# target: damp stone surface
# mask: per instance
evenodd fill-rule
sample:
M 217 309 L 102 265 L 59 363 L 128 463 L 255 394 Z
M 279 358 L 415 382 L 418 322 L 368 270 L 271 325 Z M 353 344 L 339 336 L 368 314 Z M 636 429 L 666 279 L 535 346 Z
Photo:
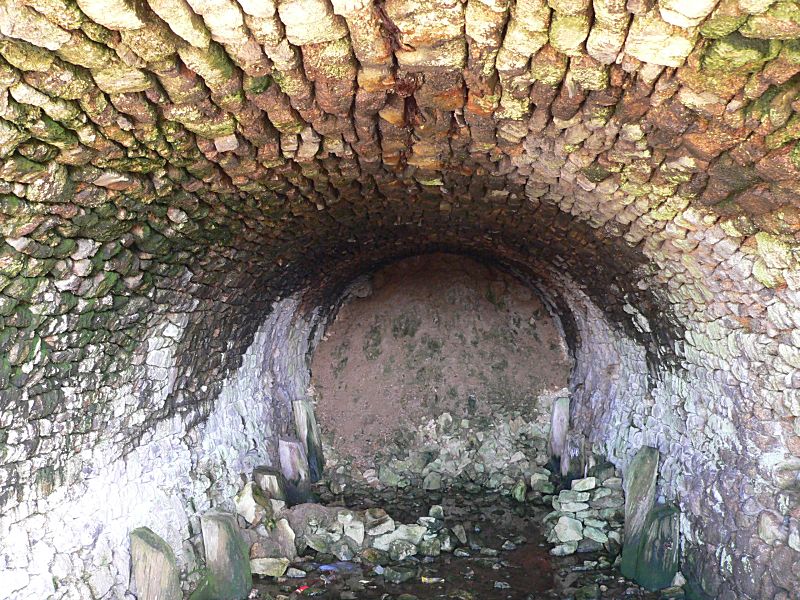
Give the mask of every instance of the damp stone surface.
M 130 532 L 146 527 L 172 550 L 183 594 L 195 591 L 206 569 L 202 519 L 210 511 L 234 514 L 236 497 L 258 468 L 281 469 L 281 447 L 308 463 L 308 481 L 326 475 L 323 434 L 315 415 L 311 360 L 336 312 L 370 275 L 405 258 L 438 253 L 458 254 L 491 266 L 530 287 L 550 308 L 569 357 L 567 426 L 550 472 L 568 480 L 586 478 L 590 467 L 606 460 L 625 477 L 642 447 L 659 451 L 653 509 L 675 508 L 679 549 L 686 596 L 706 600 L 787 600 L 798 596 L 800 571 L 800 20 L 795 0 L 6 0 L 0 4 L 0 597 L 17 600 L 133 598 Z

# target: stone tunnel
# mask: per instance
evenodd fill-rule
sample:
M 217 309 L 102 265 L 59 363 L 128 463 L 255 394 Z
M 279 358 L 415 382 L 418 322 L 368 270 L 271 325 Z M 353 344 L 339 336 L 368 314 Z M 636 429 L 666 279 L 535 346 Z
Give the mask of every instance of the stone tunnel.
M 569 450 L 575 458 L 601 454 L 624 473 L 642 446 L 659 450 L 657 497 L 680 508 L 680 551 L 688 598 L 787 599 L 800 597 L 800 6 L 791 0 L 9 0 L 0 3 L 0 594 L 4 598 L 132 598 L 129 533 L 147 525 L 172 546 L 184 573 L 199 561 L 193 549 L 203 512 L 228 504 L 255 466 L 277 464 L 281 437 L 296 436 L 316 469 L 322 470 L 311 363 L 337 334 L 333 320 L 370 293 L 376 276 L 416 266 L 435 280 L 459 270 L 530 290 L 545 311 L 562 358 L 508 341 L 509 370 L 522 375 L 537 359 L 559 361 L 569 393 Z M 473 313 L 490 310 L 476 300 Z

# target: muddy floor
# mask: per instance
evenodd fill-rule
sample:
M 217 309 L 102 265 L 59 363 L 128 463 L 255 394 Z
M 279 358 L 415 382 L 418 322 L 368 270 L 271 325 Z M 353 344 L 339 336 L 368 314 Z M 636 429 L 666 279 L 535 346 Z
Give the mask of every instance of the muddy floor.
M 370 459 L 400 427 L 434 413 L 449 412 L 456 418 L 480 414 L 499 400 L 508 407 L 530 410 L 543 390 L 558 390 L 567 384 L 570 367 L 562 336 L 539 296 L 511 276 L 470 259 L 446 254 L 434 254 L 401 261 L 376 272 L 371 281 L 371 292 L 351 299 L 341 309 L 314 353 L 311 371 L 317 403 L 316 414 L 322 430 L 336 435 L 335 446 L 343 453 Z
M 297 559 L 284 578 L 256 580 L 257 598 L 298 598 L 403 600 L 445 598 L 466 600 L 491 599 L 499 600 L 625 598 L 657 600 L 661 595 L 646 591 L 620 577 L 611 557 L 602 553 L 580 554 L 564 557 L 551 556 L 541 532 L 541 520 L 546 511 L 543 507 L 517 503 L 508 497 L 492 494 L 475 495 L 386 490 L 367 495 L 360 489 L 356 495 L 346 494 L 338 496 L 323 493 L 319 499 L 327 504 L 359 509 L 381 507 L 401 521 L 411 523 L 421 517 L 427 517 L 431 506 L 440 505 L 444 511 L 446 527 L 464 527 L 467 542 L 454 553 L 443 553 L 437 557 L 413 558 L 373 565 L 361 556 L 347 562 L 337 561 L 336 557 L 320 554 Z M 397 583 L 392 581 L 406 576 L 408 581 Z

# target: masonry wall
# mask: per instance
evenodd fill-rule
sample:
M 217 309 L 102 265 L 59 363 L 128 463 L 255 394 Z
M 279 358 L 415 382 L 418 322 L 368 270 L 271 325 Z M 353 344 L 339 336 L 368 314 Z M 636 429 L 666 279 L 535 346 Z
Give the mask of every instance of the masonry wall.
M 796 3 L 784 0 L 662 0 L 647 2 L 609 0 L 370 2 L 203 0 L 9 0 L 0 5 L 0 426 L 0 510 L 7 522 L 45 517 L 50 501 L 133 453 L 159 428 L 198 431 L 219 406 L 217 401 L 274 302 L 305 290 L 302 315 L 328 311 L 334 288 L 388 260 L 440 249 L 482 256 L 526 273 L 562 300 L 565 330 L 585 359 L 575 383 L 574 425 L 622 465 L 638 444 L 649 440 L 663 452 L 662 493 L 683 508 L 685 541 L 694 548 L 688 572 L 698 593 L 712 598 L 783 598 L 795 594 L 800 566 L 798 523 L 800 456 L 800 323 L 798 93 L 800 27 Z M 288 412 L 283 394 L 273 406 L 278 427 Z M 20 564 L 6 555 L 0 569 L 18 574 Z
M 278 465 L 277 438 L 295 430 L 291 405 L 283 390 L 295 382 L 296 373 L 307 373 L 305 347 L 293 340 L 308 339 L 309 322 L 297 317 L 298 300 L 288 299 L 275 304 L 242 357 L 240 366 L 230 374 L 201 424 L 195 424 L 196 414 L 174 415 L 160 421 L 141 436 L 133 450 L 121 456 L 115 440 L 103 439 L 89 450 L 72 455 L 67 468 L 80 469 L 80 477 L 56 487 L 44 497 L 36 497 L 36 489 L 18 497 L 19 502 L 0 516 L 0 564 L 3 568 L 0 589 L 3 598 L 129 598 L 130 575 L 129 532 L 145 525 L 163 537 L 174 549 L 189 589 L 198 582 L 192 572 L 203 565 L 199 515 L 212 507 L 233 510 L 233 497 L 240 489 L 242 478 L 259 465 Z M 159 362 L 164 378 L 151 370 L 153 380 L 168 379 L 177 362 L 172 345 L 161 351 Z M 167 326 L 173 338 L 178 339 L 186 332 L 175 326 Z M 136 399 L 132 393 L 118 397 L 119 403 Z M 147 407 L 139 407 L 139 418 L 148 418 Z M 159 338 L 154 335 L 147 346 L 155 347 Z

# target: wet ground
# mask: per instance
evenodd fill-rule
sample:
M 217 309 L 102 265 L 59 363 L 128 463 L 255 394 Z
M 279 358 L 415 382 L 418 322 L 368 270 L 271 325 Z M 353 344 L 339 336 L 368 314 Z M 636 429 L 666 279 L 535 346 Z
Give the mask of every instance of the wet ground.
M 258 598 L 294 598 L 312 597 L 343 600 L 364 599 L 402 600 L 448 598 L 464 600 L 491 599 L 505 600 L 622 598 L 659 599 L 659 593 L 650 593 L 623 579 L 612 565 L 614 558 L 603 553 L 580 554 L 564 557 L 553 557 L 541 532 L 541 519 L 547 511 L 545 507 L 517 503 L 509 498 L 492 494 L 440 493 L 385 490 L 380 492 L 360 489 L 340 497 L 323 494 L 319 499 L 325 504 L 343 506 L 358 510 L 374 507 L 384 508 L 398 522 L 413 523 L 420 517 L 426 517 L 431 506 L 443 506 L 446 527 L 464 528 L 467 542 L 453 553 L 443 553 L 437 557 L 413 557 L 380 565 L 369 563 L 369 556 L 358 556 L 351 562 L 338 562 L 334 556 L 319 554 L 298 559 L 287 574 L 295 577 L 257 580 Z M 406 577 L 407 581 L 395 584 L 391 580 Z

